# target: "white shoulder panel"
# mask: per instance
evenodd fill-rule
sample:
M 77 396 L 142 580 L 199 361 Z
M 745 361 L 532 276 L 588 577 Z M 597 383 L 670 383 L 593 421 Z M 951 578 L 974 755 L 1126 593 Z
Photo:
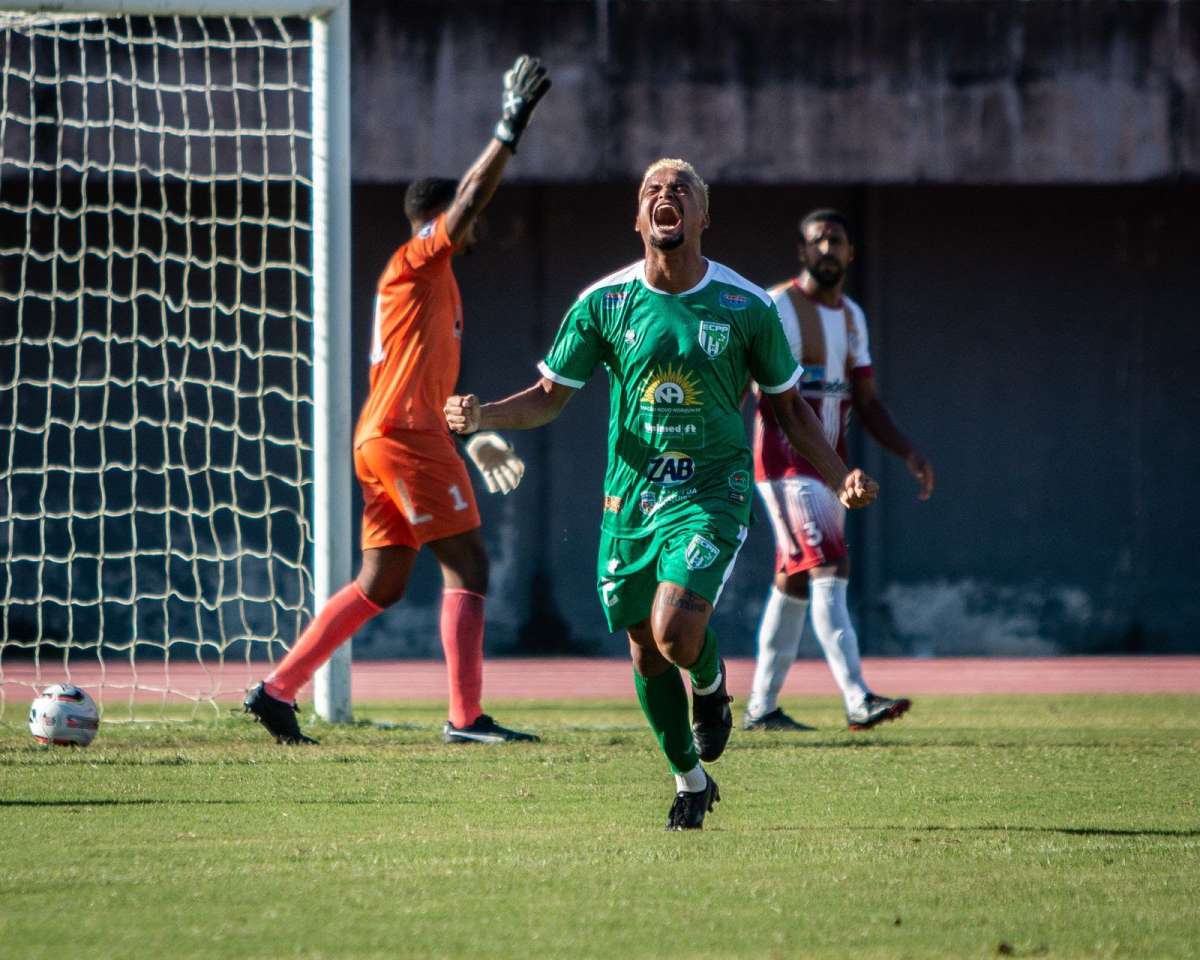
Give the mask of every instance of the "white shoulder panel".
M 724 265 L 713 261 L 713 271 L 711 275 L 711 280 L 739 287 L 756 296 L 767 306 L 771 305 L 773 299 L 764 289 L 754 284 Z
M 598 280 L 583 290 L 577 297 L 577 301 L 582 300 L 599 289 L 612 286 L 619 286 L 638 279 L 641 275 L 643 261 L 639 260 L 608 275 Z

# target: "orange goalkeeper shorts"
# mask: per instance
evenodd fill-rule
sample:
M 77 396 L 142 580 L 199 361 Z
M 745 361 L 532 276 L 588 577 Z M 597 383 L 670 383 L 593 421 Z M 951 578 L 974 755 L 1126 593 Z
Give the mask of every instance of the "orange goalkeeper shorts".
M 460 534 L 480 526 L 480 517 L 466 466 L 449 435 L 439 431 L 399 431 L 363 441 L 355 450 L 355 469 L 364 497 L 360 548 L 369 549 L 390 546 L 405 546 L 418 549 L 425 543 Z

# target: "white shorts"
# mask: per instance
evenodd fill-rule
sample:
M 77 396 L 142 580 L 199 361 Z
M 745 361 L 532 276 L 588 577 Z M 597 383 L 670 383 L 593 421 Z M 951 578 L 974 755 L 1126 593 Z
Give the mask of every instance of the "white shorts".
M 846 511 L 832 490 L 819 479 L 799 475 L 756 483 L 772 524 L 776 547 L 776 569 L 788 575 L 839 562 L 848 555 L 844 532 Z

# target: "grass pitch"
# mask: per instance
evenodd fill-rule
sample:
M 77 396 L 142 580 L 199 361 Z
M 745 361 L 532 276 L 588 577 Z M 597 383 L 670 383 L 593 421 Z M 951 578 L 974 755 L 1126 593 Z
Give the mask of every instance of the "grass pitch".
M 534 746 L 442 746 L 440 705 L 380 705 L 357 710 L 366 723 L 347 728 L 309 727 L 324 742 L 318 748 L 279 748 L 243 717 L 185 723 L 105 724 L 89 750 L 38 748 L 11 703 L 0 726 L 0 956 L 28 959 L 61 956 L 65 947 L 86 957 L 377 958 L 609 958 L 1194 957 L 1200 954 L 1200 809 L 1200 696 L 923 697 L 905 720 L 862 735 L 846 732 L 833 700 L 785 704 L 798 718 L 823 728 L 813 734 L 735 734 L 725 758 L 712 766 L 724 798 L 701 833 L 668 834 L 662 830 L 673 787 L 634 704 L 492 704 L 500 721 L 539 731 L 546 741 Z

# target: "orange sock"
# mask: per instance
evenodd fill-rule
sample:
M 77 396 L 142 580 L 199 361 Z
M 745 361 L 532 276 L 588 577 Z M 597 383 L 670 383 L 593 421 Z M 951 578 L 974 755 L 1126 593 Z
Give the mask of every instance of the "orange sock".
M 328 599 L 284 659 L 266 679 L 264 689 L 271 696 L 286 702 L 294 701 L 296 694 L 335 650 L 365 623 L 383 610 L 368 598 L 354 581 Z
M 449 684 L 449 718 L 451 723 L 460 728 L 468 725 L 481 715 L 484 619 L 484 596 L 469 590 L 448 588 L 443 591 L 440 624 L 441 638 L 447 665 Z

